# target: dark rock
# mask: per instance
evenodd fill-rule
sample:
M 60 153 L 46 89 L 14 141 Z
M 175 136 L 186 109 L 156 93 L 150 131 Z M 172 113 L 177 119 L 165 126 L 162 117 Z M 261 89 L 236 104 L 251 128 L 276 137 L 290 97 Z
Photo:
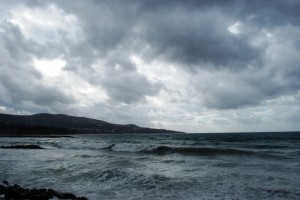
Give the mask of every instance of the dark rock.
M 0 195 L 4 195 L 4 199 L 7 200 L 20 200 L 24 199 L 31 200 L 47 200 L 51 199 L 55 197 L 59 199 L 82 200 L 87 200 L 87 198 L 85 197 L 78 197 L 71 193 L 63 193 L 50 189 L 31 189 L 23 188 L 15 183 L 13 186 L 9 185 L 7 181 L 3 181 L 4 186 L 0 184 Z
M 6 185 L 8 185 L 10 184 L 6 181 L 1 182 Z
M 0 148 L 5 149 L 46 149 L 42 147 L 41 147 L 38 145 L 19 145 L 3 146 L 3 144 Z

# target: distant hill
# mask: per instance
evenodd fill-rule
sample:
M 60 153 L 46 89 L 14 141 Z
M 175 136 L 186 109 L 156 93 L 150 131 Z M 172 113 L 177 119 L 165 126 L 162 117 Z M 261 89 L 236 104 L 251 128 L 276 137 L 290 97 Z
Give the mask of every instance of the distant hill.
M 40 113 L 42 114 L 28 115 L 20 115 L 0 114 L 0 135 L 42 135 L 53 134 L 57 135 L 74 134 L 127 134 L 150 133 L 180 133 L 178 132 L 169 130 L 161 129 L 156 129 L 140 127 L 136 125 L 132 124 L 123 125 L 110 123 L 100 120 L 93 119 L 82 117 L 78 117 L 61 114 L 56 114 Z

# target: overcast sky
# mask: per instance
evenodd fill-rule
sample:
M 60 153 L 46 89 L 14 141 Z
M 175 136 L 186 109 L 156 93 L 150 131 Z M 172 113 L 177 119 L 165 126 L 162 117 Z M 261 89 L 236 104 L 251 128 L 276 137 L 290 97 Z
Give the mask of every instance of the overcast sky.
M 300 130 L 300 0 L 200 0 L 55 0 L 47 1 L 43 0 L 0 0 L 0 113 L 31 114 L 43 112 L 58 113 L 94 118 L 116 123 L 128 124 L 132 123 L 143 126 L 193 132 L 269 131 Z

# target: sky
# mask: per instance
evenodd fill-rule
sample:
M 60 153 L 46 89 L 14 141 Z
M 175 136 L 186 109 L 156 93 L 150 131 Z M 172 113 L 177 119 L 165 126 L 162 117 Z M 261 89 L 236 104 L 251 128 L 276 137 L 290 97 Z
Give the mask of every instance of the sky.
M 148 127 L 169 129 L 188 132 L 300 131 L 300 0 L 213 0 L 163 0 L 47 0 L 0 0 L 0 113 L 16 114 L 57 113 L 94 118 L 114 123 L 131 124 Z

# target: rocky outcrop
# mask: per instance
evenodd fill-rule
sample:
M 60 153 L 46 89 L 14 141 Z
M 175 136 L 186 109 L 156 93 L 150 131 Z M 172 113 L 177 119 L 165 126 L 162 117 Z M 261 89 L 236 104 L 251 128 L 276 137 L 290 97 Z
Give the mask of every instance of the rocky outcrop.
M 0 146 L 1 149 L 46 149 L 38 145 L 17 145 L 3 146 L 4 145 Z
M 55 198 L 59 199 L 78 200 L 87 200 L 87 198 L 85 197 L 78 197 L 71 193 L 63 193 L 50 189 L 33 189 L 23 188 L 17 184 L 11 185 L 6 181 L 3 181 L 3 184 L 0 184 L 0 197 L 1 195 L 0 200 L 1 200 L 1 198 L 5 200 L 25 200 L 23 199 L 30 200 L 47 200 Z

